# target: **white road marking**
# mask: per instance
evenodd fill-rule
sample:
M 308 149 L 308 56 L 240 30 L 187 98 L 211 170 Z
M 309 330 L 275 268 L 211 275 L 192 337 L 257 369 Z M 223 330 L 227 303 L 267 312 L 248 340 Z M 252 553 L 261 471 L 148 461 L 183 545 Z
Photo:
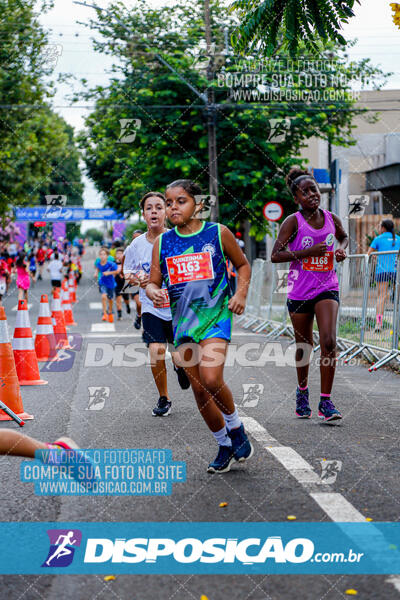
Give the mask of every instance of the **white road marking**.
M 392 575 L 394 576 L 391 576 L 387 579 L 386 580 L 387 583 L 391 583 L 395 588 L 396 590 L 400 592 L 400 576 L 396 575 Z
M 335 522 L 365 522 L 366 520 L 365 516 L 361 514 L 358 510 L 339 493 L 322 492 L 320 493 L 310 493 L 311 496 L 328 516 Z
M 346 500 L 341 494 L 333 493 L 330 487 L 322 481 L 311 465 L 296 451 L 292 447 L 283 446 L 274 438 L 270 435 L 268 431 L 254 419 L 250 417 L 242 416 L 242 420 L 246 430 L 258 441 L 267 441 L 273 442 L 263 447 L 278 460 L 282 465 L 307 491 L 314 500 L 331 519 L 335 522 L 365 522 L 365 517 Z M 317 492 L 316 485 L 320 488 Z
M 90 302 L 89 304 L 89 308 L 92 310 L 97 310 L 101 311 L 102 309 L 102 303 L 100 302 Z
M 103 322 L 105 323 L 93 323 L 91 326 L 91 331 L 94 332 L 107 332 L 107 333 L 111 332 L 115 332 L 115 324 L 113 323 Z
M 253 418 L 245 416 L 243 411 L 239 411 L 242 420 L 246 430 L 256 441 L 268 444 L 263 447 L 278 460 L 285 468 L 306 490 L 310 496 L 333 522 L 345 524 L 351 522 L 366 522 L 365 516 L 361 513 L 340 493 L 332 492 L 330 486 L 323 482 L 310 464 L 296 451 L 290 447 L 281 445 L 264 427 Z M 386 552 L 388 543 L 384 536 L 378 528 L 371 526 L 368 531 L 367 540 L 364 532 L 353 532 L 352 539 L 359 542 L 372 553 L 379 552 L 379 548 L 382 547 L 382 552 Z M 400 576 L 392 575 L 384 581 L 391 584 L 400 592 Z M 349 534 L 345 528 L 345 534 Z

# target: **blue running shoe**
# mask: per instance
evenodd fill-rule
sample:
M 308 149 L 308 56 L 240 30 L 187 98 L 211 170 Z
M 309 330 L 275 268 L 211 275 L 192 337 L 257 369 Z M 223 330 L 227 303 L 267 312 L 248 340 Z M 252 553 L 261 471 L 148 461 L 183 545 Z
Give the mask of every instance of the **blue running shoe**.
M 210 463 L 207 469 L 207 473 L 224 473 L 229 471 L 231 467 L 232 462 L 234 461 L 234 457 L 233 450 L 232 446 L 225 446 L 219 445 L 219 448 L 217 456 L 214 461 Z
M 157 405 L 152 411 L 152 416 L 158 417 L 156 416 L 158 416 L 162 417 L 167 416 L 171 413 L 171 408 L 172 404 L 168 399 L 168 398 L 164 396 L 160 396 Z
M 234 457 L 237 461 L 242 462 L 248 459 L 253 455 L 254 449 L 247 436 L 245 432 L 243 424 L 241 426 L 232 430 L 228 431 L 228 435 L 231 439 L 233 448 Z
M 336 420 L 342 419 L 342 415 L 335 407 L 333 403 L 330 398 L 322 398 L 319 404 L 319 412 L 318 416 L 326 422 Z
M 296 414 L 298 418 L 307 419 L 311 418 L 312 412 L 309 405 L 309 394 L 308 390 L 301 390 L 297 387 L 296 394 Z

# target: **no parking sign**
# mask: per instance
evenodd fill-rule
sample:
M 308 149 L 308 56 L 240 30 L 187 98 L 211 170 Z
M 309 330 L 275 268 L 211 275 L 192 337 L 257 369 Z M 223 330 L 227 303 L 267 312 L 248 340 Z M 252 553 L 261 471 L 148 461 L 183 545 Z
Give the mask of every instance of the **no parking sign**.
M 281 204 L 275 201 L 271 201 L 266 204 L 263 209 L 263 215 L 266 220 L 275 222 L 280 220 L 283 215 L 283 208 Z

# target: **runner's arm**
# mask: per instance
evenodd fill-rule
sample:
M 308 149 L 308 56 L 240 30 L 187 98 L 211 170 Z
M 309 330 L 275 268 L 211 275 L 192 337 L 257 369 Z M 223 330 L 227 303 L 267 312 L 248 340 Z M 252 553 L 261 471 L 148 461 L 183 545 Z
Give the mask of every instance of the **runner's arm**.
M 135 256 L 133 247 L 130 244 L 126 249 L 123 256 L 123 277 L 132 285 L 139 285 L 139 279 L 135 276 L 135 272 L 139 269 L 139 265 L 135 262 Z
M 346 232 L 344 229 L 340 219 L 337 215 L 331 213 L 335 226 L 335 236 L 339 243 L 339 247 L 335 250 L 335 255 L 337 262 L 343 261 L 347 257 L 345 250 L 348 246 L 349 240 Z
M 289 262 L 298 259 L 300 260 L 308 256 L 307 251 L 308 249 L 297 251 L 290 251 L 287 247 L 288 243 L 294 240 L 297 234 L 297 220 L 295 215 L 289 215 L 282 224 L 279 231 L 278 236 L 271 253 L 271 262 L 274 263 Z
M 146 293 L 150 300 L 152 300 L 155 306 L 159 305 L 160 306 L 164 303 L 165 299 L 162 290 L 161 292 L 162 280 L 162 275 L 160 266 L 159 253 L 159 249 L 160 237 L 158 237 L 154 243 L 152 254 L 152 258 L 149 282 L 145 289 Z
M 251 276 L 251 268 L 247 259 L 232 233 L 226 226 L 221 225 L 221 236 L 222 248 L 226 258 L 231 261 L 237 272 L 237 291 L 229 301 L 228 306 L 231 311 L 236 314 L 242 314 L 244 310 Z

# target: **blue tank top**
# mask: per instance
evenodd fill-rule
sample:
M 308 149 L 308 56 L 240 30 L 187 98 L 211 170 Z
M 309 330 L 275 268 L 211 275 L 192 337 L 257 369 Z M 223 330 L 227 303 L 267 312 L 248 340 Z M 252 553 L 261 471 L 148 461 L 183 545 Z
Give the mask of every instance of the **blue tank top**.
M 173 322 L 175 345 L 192 340 L 196 342 L 209 337 L 219 337 L 230 339 L 232 315 L 228 308 L 229 288 L 225 258 L 222 247 L 220 224 L 205 221 L 200 230 L 194 234 L 182 235 L 175 228 L 162 234 L 159 245 L 160 265 L 163 278 L 168 288 Z

